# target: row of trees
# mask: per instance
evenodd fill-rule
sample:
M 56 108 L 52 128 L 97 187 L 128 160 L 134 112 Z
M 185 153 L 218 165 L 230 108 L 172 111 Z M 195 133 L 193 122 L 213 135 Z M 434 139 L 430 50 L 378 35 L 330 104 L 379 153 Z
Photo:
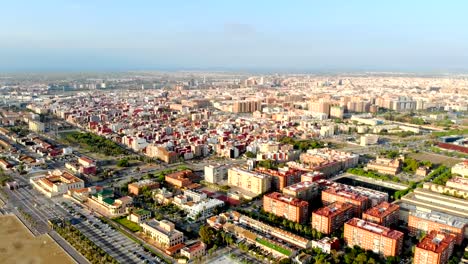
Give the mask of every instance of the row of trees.
M 297 140 L 291 137 L 284 137 L 279 141 L 284 144 L 289 144 L 294 146 L 294 149 L 299 149 L 297 150 L 305 151 L 309 149 L 322 148 L 325 146 L 324 143 L 316 140 L 311 139 L 307 140 Z
M 438 184 L 442 182 L 446 182 L 449 178 L 446 177 L 451 177 L 450 170 L 450 169 L 445 166 L 442 165 L 435 169 L 422 180 L 418 182 L 413 182 L 411 181 L 408 188 L 403 190 L 396 191 L 394 196 L 395 200 L 399 199 L 410 192 L 419 187 L 422 187 L 423 183 L 427 182 L 432 181 L 435 183 L 436 179 L 440 179 L 436 181 L 438 182 Z
M 89 132 L 84 133 L 78 132 L 72 132 L 71 133 L 67 133 L 64 137 L 67 141 L 81 145 L 84 148 L 90 151 L 103 154 L 109 156 L 116 156 L 125 155 L 129 154 L 129 152 L 111 140 L 101 136 L 99 136 Z
M 380 180 L 397 182 L 401 182 L 401 180 L 399 177 L 395 176 L 377 173 L 377 172 L 370 170 L 367 171 L 362 168 L 361 168 L 355 167 L 357 168 L 351 168 L 347 170 L 348 173 L 360 176 L 376 179 Z
M 63 222 L 59 223 L 52 223 L 54 230 L 55 230 L 87 259 L 92 263 L 118 263 L 115 259 L 98 246 L 83 234 L 76 228 L 68 222 Z
M 242 209 L 243 208 L 238 208 L 237 211 L 252 218 L 257 219 L 263 222 L 265 222 L 273 226 L 283 228 L 283 229 L 300 235 L 310 239 L 321 239 L 324 235 L 320 232 L 312 228 L 310 224 L 303 224 L 297 223 L 276 215 L 263 211 L 263 209 L 257 212 L 250 211 Z

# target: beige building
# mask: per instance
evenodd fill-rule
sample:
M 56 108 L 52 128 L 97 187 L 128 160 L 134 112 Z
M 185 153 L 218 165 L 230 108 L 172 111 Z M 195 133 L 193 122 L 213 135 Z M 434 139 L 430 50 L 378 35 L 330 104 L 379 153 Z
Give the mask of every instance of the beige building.
M 270 190 L 271 186 L 271 176 L 251 171 L 236 167 L 235 167 L 228 170 L 228 185 L 231 186 L 237 187 L 245 191 L 258 195 L 262 194 Z
M 287 186 L 282 190 L 283 194 L 293 197 L 301 199 L 307 201 L 309 201 L 316 197 L 318 197 L 319 193 L 319 187 L 317 183 L 310 181 L 305 181 Z
M 402 161 L 401 159 L 392 159 L 380 157 L 376 157 L 378 158 L 374 161 L 372 161 L 367 164 L 366 168 L 370 170 L 374 170 L 380 173 L 392 175 L 396 175 L 397 174 L 401 171 Z
M 463 177 L 468 177 L 468 161 L 466 160 L 453 166 L 451 170 L 452 174 L 457 174 Z
M 166 249 L 183 243 L 184 238 L 183 233 L 175 229 L 175 225 L 171 222 L 167 220 L 163 220 L 159 221 L 153 219 L 139 225 L 143 228 L 143 233 L 156 242 L 159 247 Z
M 65 194 L 70 190 L 75 189 L 80 189 L 84 188 L 84 181 L 68 172 L 64 171 L 56 170 L 48 174 L 34 177 L 30 177 L 30 182 L 33 186 L 36 189 L 48 197 L 53 197 Z
M 200 241 L 196 242 L 196 243 L 189 246 L 187 246 L 181 249 L 181 255 L 186 257 L 190 260 L 195 258 L 204 256 L 205 254 L 206 248 L 206 244 Z

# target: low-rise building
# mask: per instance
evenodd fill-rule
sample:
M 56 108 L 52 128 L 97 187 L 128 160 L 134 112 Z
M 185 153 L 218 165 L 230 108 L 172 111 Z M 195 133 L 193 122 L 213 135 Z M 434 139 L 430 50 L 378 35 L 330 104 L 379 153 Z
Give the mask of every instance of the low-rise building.
M 134 211 L 127 216 L 127 219 L 131 221 L 139 224 L 151 218 L 151 211 L 141 209 L 141 210 Z
M 325 237 L 319 240 L 313 240 L 312 243 L 312 247 L 321 249 L 321 251 L 325 253 L 330 254 L 332 249 L 337 250 L 339 250 L 340 246 L 340 243 L 338 238 L 336 237 L 331 237 L 333 238 L 327 237 Z
M 187 187 L 191 185 L 192 185 L 192 180 L 194 176 L 193 172 L 189 170 L 184 170 L 182 171 L 176 172 L 169 174 L 165 176 L 165 181 L 173 186 L 181 188 L 182 187 Z
M 129 196 L 124 196 L 119 198 L 115 198 L 112 190 L 104 189 L 99 191 L 94 194 L 90 195 L 86 202 L 86 204 L 91 210 L 95 210 L 104 215 L 110 217 L 114 217 L 122 215 L 127 213 L 131 207 L 133 203 L 133 199 Z
M 312 227 L 318 231 L 324 234 L 330 234 L 335 231 L 340 229 L 347 220 L 353 218 L 354 210 L 353 206 L 348 203 L 344 203 L 336 202 L 320 208 L 312 213 Z
M 388 227 L 390 227 L 398 224 L 399 216 L 399 205 L 386 202 L 383 202 L 373 207 L 364 212 L 361 219 L 371 222 Z
M 263 210 L 265 211 L 287 219 L 294 222 L 301 223 L 308 221 L 308 202 L 301 200 L 301 199 L 285 196 L 278 192 L 274 192 L 263 196 Z
M 463 177 L 468 177 L 468 160 L 466 160 L 464 161 L 459 163 L 453 166 L 451 170 L 452 174 L 457 174 Z
M 159 183 L 154 181 L 154 180 L 149 179 L 145 179 L 140 181 L 128 184 L 128 193 L 131 194 L 137 195 L 141 194 L 142 190 L 144 189 L 148 190 L 152 190 L 157 188 L 159 187 Z
M 450 187 L 465 191 L 468 191 L 468 178 L 458 177 L 453 177 L 447 181 L 446 184 L 447 187 Z
M 366 168 L 370 170 L 374 170 L 380 173 L 384 174 L 395 175 L 399 173 L 401 171 L 402 161 L 400 158 L 395 159 L 391 159 L 382 157 L 377 157 L 376 161 L 372 161 L 367 164 Z
M 416 264 L 446 264 L 453 252 L 455 241 L 454 235 L 442 232 L 430 231 L 415 247 L 413 263 Z
M 30 178 L 30 182 L 33 186 L 36 189 L 48 197 L 53 197 L 65 194 L 72 189 L 79 189 L 84 188 L 84 181 L 68 172 L 64 171 L 56 170 L 45 175 L 42 175 Z
M 366 250 L 370 250 L 377 254 L 382 255 L 386 257 L 391 256 L 398 256 L 402 251 L 404 234 L 402 232 L 370 222 L 358 218 L 354 218 L 345 223 L 344 228 L 344 240 L 347 247 L 353 247 L 356 245 Z
M 191 245 L 189 245 L 181 249 L 181 255 L 186 257 L 190 260 L 195 258 L 204 256 L 205 254 L 206 248 L 206 244 L 200 241 L 197 242 Z
M 175 225 L 171 222 L 167 220 L 163 220 L 159 221 L 153 219 L 140 224 L 143 230 L 143 233 L 149 237 L 150 239 L 154 240 L 157 246 L 165 249 L 170 248 L 183 243 L 184 241 L 183 233 L 175 229 Z
M 300 167 L 314 171 L 319 171 L 323 173 L 327 177 L 334 174 L 347 169 L 355 166 L 358 164 L 359 156 L 358 154 L 349 153 L 327 148 L 323 148 L 321 149 L 311 149 L 304 153 L 300 155 L 300 160 L 302 163 Z M 294 163 L 288 163 L 288 164 L 294 165 Z

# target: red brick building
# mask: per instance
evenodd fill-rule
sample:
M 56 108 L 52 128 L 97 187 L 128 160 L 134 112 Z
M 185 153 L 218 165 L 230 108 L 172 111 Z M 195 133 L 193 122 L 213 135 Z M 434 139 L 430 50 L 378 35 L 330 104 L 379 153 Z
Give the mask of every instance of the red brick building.
M 362 218 L 364 220 L 371 222 L 388 227 L 398 224 L 399 216 L 399 205 L 394 204 L 386 202 L 383 202 L 378 205 L 369 209 L 363 213 Z
M 348 203 L 343 203 L 337 202 L 328 205 L 319 209 L 312 213 L 312 227 L 318 231 L 324 234 L 330 234 L 335 231 L 342 227 L 345 222 L 352 218 L 354 213 L 354 209 L 352 205 Z
M 301 175 L 305 172 L 300 170 L 294 169 L 289 169 L 286 171 L 278 171 L 270 169 L 258 168 L 255 170 L 260 173 L 270 175 L 272 178 L 272 183 L 271 185 L 273 190 L 278 191 L 282 191 L 284 187 L 297 183 L 301 181 Z
M 455 236 L 452 234 L 444 233 L 442 232 L 432 231 L 428 234 L 416 245 L 414 255 L 413 264 L 443 264 L 447 263 L 449 259 L 453 252 L 455 241 Z
M 165 176 L 165 181 L 170 184 L 177 187 L 181 188 L 182 187 L 187 187 L 191 185 L 192 185 L 192 179 L 195 177 L 192 171 L 188 170 L 183 170 L 185 171 L 181 171 L 169 174 Z
M 308 210 L 308 202 L 301 200 L 297 198 L 289 197 L 277 192 L 271 193 L 263 196 L 263 207 L 264 211 L 268 212 L 295 222 L 302 223 L 307 221 L 309 215 Z
M 448 232 L 455 235 L 455 242 L 458 246 L 462 243 L 467 225 L 468 220 L 460 217 L 450 216 L 446 214 L 433 212 L 429 213 L 425 212 L 411 212 L 408 218 L 408 228 L 411 235 L 416 236 L 420 235 L 422 233 L 428 233 L 432 231 Z
M 345 203 L 349 203 L 353 206 L 354 212 L 354 217 L 360 217 L 363 211 L 369 208 L 370 203 L 368 197 L 361 195 L 358 193 L 351 192 L 343 189 L 334 187 L 330 187 L 322 191 L 322 201 L 325 206 L 336 202 Z
M 358 218 L 354 218 L 345 223 L 344 228 L 344 237 L 345 243 L 348 247 L 352 247 L 356 245 L 366 250 L 370 250 L 386 257 L 391 256 L 398 256 L 401 252 L 403 245 L 404 234 L 402 232 L 370 222 Z
M 140 181 L 128 184 L 128 193 L 131 194 L 137 195 L 141 194 L 142 190 L 145 188 L 149 190 L 155 189 L 159 187 L 159 183 L 152 180 L 142 180 Z

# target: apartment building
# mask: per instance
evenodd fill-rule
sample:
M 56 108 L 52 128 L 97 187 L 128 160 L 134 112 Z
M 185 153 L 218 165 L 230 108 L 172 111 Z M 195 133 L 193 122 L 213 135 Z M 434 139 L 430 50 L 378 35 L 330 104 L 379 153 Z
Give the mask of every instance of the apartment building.
M 301 175 L 301 182 L 309 181 L 314 182 L 325 178 L 325 176 L 322 172 L 316 171 L 312 171 Z
M 319 187 L 317 183 L 309 181 L 303 181 L 284 187 L 282 192 L 286 195 L 297 198 L 307 201 L 310 201 L 315 198 L 318 197 L 319 193 Z
M 257 168 L 256 171 L 263 174 L 269 175 L 271 178 L 271 188 L 276 191 L 280 191 L 287 186 L 300 182 L 301 178 L 301 176 L 304 172 L 296 169 L 288 168 L 281 168 L 277 170 L 261 168 Z
M 427 234 L 432 231 L 447 232 L 455 236 L 455 243 L 460 246 L 465 236 L 466 229 L 468 225 L 468 220 L 464 218 L 449 215 L 445 213 L 435 212 L 413 211 L 415 212 L 410 212 L 408 219 L 408 228 L 412 236 L 417 236 L 423 232 Z
M 335 231 L 342 227 L 345 222 L 352 218 L 353 218 L 354 210 L 352 204 L 336 202 L 320 208 L 312 213 L 312 227 L 318 231 L 324 234 L 330 234 Z
M 442 232 L 431 231 L 416 245 L 414 254 L 413 263 L 416 264 L 446 264 L 453 252 L 454 247 L 455 243 L 455 239 L 454 235 Z
M 159 221 L 153 219 L 143 223 L 139 225 L 144 229 L 141 231 L 151 239 L 155 241 L 158 246 L 165 249 L 170 248 L 182 244 L 184 240 L 183 233 L 175 229 L 175 225 L 171 222 L 167 220 L 163 220 Z
M 278 216 L 283 217 L 291 221 L 299 223 L 303 223 L 307 221 L 308 217 L 308 209 L 309 203 L 300 199 L 287 196 L 277 192 L 274 192 L 263 196 L 263 210 L 266 212 L 272 213 Z
M 210 183 L 217 183 L 227 179 L 228 171 L 228 166 L 223 164 L 219 164 L 215 165 L 208 165 L 204 167 L 204 180 Z
M 352 204 L 354 209 L 354 217 L 360 217 L 362 213 L 369 208 L 378 204 L 385 201 L 388 201 L 388 194 L 361 187 L 355 187 L 337 183 L 330 183 L 332 184 L 322 191 L 322 201 L 324 205 L 328 205 L 335 202 L 348 203 Z
M 269 191 L 271 187 L 271 176 L 264 174 L 244 169 L 237 167 L 228 169 L 228 185 L 231 186 L 237 187 L 244 191 L 252 193 L 254 195 L 259 195 Z
M 374 170 L 380 173 L 384 174 L 395 175 L 401 172 L 402 161 L 400 158 L 396 159 L 392 159 L 380 157 L 376 157 L 378 158 L 374 161 L 372 161 L 367 164 L 366 168 L 370 170 Z
M 165 147 L 151 144 L 145 147 L 146 155 L 152 158 L 156 158 L 165 162 L 169 164 L 174 163 L 178 161 L 178 156 L 176 152 L 167 150 Z
M 237 113 L 253 113 L 253 112 L 261 110 L 261 102 L 259 101 L 251 101 L 246 100 L 242 101 L 237 101 L 233 102 L 232 107 L 232 112 Z
M 310 170 L 322 172 L 325 176 L 329 176 L 338 172 L 355 166 L 358 164 L 359 156 L 358 154 L 349 153 L 327 148 L 320 149 L 311 149 L 304 153 L 300 155 L 300 161 L 302 162 L 302 166 Z
M 345 243 L 348 247 L 352 247 L 356 245 L 366 250 L 372 250 L 374 253 L 382 255 L 386 257 L 391 256 L 398 256 L 401 252 L 403 245 L 404 234 L 402 232 L 370 222 L 358 218 L 354 218 L 345 223 L 344 228 L 344 239 Z
M 373 207 L 363 213 L 362 218 L 364 220 L 375 223 L 383 226 L 390 227 L 398 224 L 399 216 L 399 205 L 386 202 L 383 202 Z

